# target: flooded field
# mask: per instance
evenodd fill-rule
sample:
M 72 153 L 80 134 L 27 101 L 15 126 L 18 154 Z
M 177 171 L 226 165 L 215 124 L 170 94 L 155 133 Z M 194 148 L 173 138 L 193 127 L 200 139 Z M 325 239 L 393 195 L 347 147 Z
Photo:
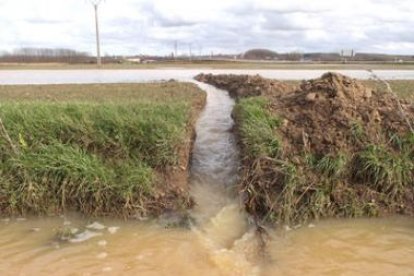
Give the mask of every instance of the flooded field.
M 414 275 L 414 220 L 405 218 L 390 218 L 386 219 L 331 220 L 307 226 L 300 229 L 283 233 L 279 232 L 273 234 L 273 238 L 268 247 L 273 262 L 268 266 L 263 275 Z
M 256 254 L 254 237 L 252 233 L 242 234 L 245 226 L 235 208 L 227 208 L 207 223 L 205 229 L 168 229 L 156 223 L 130 222 L 111 220 L 99 220 L 100 224 L 74 217 L 18 220 L 3 220 L 0 224 L 0 275 L 7 275 L 119 275 L 359 275 L 412 275 L 414 271 L 414 222 L 403 218 L 385 219 L 333 221 L 322 222 L 295 230 L 281 230 L 271 233 L 271 240 L 267 246 L 268 258 L 263 259 Z M 69 224 L 75 228 L 82 228 L 89 225 L 88 230 L 71 241 L 58 241 L 55 237 L 57 229 Z
M 254 75 L 258 74 L 264 77 L 283 80 L 301 80 L 319 77 L 327 71 L 325 70 L 226 70 L 204 69 L 193 69 L 189 70 L 183 69 L 156 69 L 152 70 L 0 70 L 0 84 L 58 84 L 81 83 L 128 83 L 152 81 L 173 79 L 182 80 L 189 80 L 200 73 L 227 74 L 247 74 Z M 375 73 L 380 77 L 384 79 L 395 79 L 410 80 L 414 79 L 414 70 L 376 70 Z M 344 74 L 354 78 L 365 79 L 369 79 L 371 76 L 370 72 L 362 70 L 332 70 L 332 71 Z
M 207 105 L 197 124 L 197 136 L 194 148 L 191 173 L 191 193 L 197 205 L 190 213 L 191 220 L 188 227 L 179 228 L 171 226 L 174 222 L 168 218 L 155 221 L 131 221 L 82 218 L 74 214 L 56 218 L 3 218 L 0 222 L 0 275 L 233 275 L 390 275 L 414 275 L 414 220 L 407 218 L 336 220 L 317 222 L 292 229 L 285 227 L 268 230 L 267 243 L 263 246 L 250 219 L 242 210 L 234 185 L 237 181 L 237 173 L 239 165 L 238 151 L 232 131 L 233 121 L 230 115 L 234 102 L 227 94 L 205 84 L 199 84 L 207 93 Z

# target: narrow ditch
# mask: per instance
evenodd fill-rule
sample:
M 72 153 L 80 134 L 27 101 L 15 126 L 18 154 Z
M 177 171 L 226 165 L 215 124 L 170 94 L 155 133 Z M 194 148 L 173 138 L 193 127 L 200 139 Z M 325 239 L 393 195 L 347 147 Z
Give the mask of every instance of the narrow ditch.
M 217 254 L 219 258 L 212 258 L 222 270 L 230 269 L 226 272 L 254 275 L 259 273 L 258 261 L 262 247 L 253 223 L 244 210 L 236 187 L 239 180 L 238 174 L 240 165 L 239 154 L 235 135 L 232 131 L 234 122 L 231 116 L 235 102 L 229 95 L 227 91 L 222 90 L 208 84 L 196 82 L 199 87 L 207 93 L 207 103 L 196 125 L 196 137 L 191 164 L 190 181 L 190 193 L 196 204 L 195 208 L 190 212 L 197 226 L 193 229 L 205 243 L 212 255 Z M 223 263 L 223 257 L 227 261 L 225 267 L 220 267 Z M 229 266 L 229 262 L 234 265 Z

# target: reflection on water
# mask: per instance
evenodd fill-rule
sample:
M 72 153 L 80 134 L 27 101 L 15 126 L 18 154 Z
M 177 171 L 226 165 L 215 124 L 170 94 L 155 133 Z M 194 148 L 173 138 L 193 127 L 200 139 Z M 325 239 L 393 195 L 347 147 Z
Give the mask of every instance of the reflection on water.
M 294 230 L 276 230 L 269 233 L 270 241 L 267 245 L 268 258 L 263 259 L 257 237 L 240 206 L 233 185 L 237 182 L 238 154 L 231 128 L 233 124 L 230 114 L 234 103 L 225 93 L 205 84 L 199 84 L 208 93 L 207 106 L 197 124 L 197 137 L 194 147 L 191 176 L 191 193 L 197 204 L 191 214 L 195 222 L 191 229 L 164 228 L 161 224 L 150 221 L 145 222 L 102 219 L 97 221 L 72 215 L 56 218 L 4 219 L 0 221 L 0 275 L 250 275 L 390 275 L 414 275 L 414 222 L 406 218 L 363 220 L 340 220 L 317 223 Z

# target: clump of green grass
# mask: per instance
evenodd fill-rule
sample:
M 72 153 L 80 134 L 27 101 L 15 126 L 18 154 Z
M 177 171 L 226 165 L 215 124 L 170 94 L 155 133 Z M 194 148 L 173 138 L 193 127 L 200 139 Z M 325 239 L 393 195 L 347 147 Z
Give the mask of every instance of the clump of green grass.
M 280 197 L 281 201 L 281 208 L 276 217 L 272 218 L 278 221 L 282 221 L 289 224 L 292 220 L 295 212 L 296 191 L 299 185 L 298 174 L 296 166 L 290 163 L 286 163 L 282 162 L 280 167 L 283 175 L 282 182 L 283 180 L 283 187 L 281 191 Z
M 385 193 L 392 199 L 402 196 L 406 187 L 414 184 L 414 164 L 412 156 L 409 152 L 399 152 L 397 153 L 391 152 L 381 145 L 368 145 L 363 151 L 359 153 L 356 159 L 356 177 L 372 186 L 377 190 Z
M 389 142 L 399 151 L 405 152 L 407 154 L 413 157 L 414 159 L 414 133 L 410 133 L 402 137 L 396 134 L 391 135 Z
M 334 156 L 328 155 L 321 158 L 315 165 L 315 169 L 321 172 L 321 173 L 329 178 L 335 178 L 339 177 L 346 171 L 348 162 L 348 156 L 342 153 L 339 153 Z
M 254 161 L 254 165 L 246 173 L 244 181 L 246 185 L 242 191 L 246 193 L 248 200 L 246 204 L 247 211 L 254 215 L 261 215 L 263 220 L 267 221 L 288 223 L 294 220 L 296 213 L 297 195 L 301 188 L 303 183 L 296 165 L 292 163 L 283 161 L 279 159 L 259 158 Z
M 255 158 L 262 156 L 277 157 L 281 149 L 281 143 L 276 133 L 276 128 L 280 126 L 281 122 L 279 118 L 274 116 L 266 110 L 267 100 L 261 97 L 240 99 L 236 105 L 234 112 L 236 119 L 240 125 L 239 129 L 242 142 L 247 155 L 250 158 Z
M 115 167 L 105 164 L 99 157 L 88 154 L 76 146 L 64 145 L 59 143 L 40 147 L 35 150 L 25 150 L 18 156 L 12 157 L 1 165 L 1 172 L 4 178 L 10 180 L 0 184 L 0 188 L 9 200 L 1 203 L 2 207 L 12 213 L 17 212 L 44 213 L 65 211 L 67 209 L 73 209 L 91 214 L 123 213 L 130 204 L 137 203 L 137 198 L 151 194 L 153 181 L 153 173 L 151 168 L 139 161 L 129 164 L 123 164 Z
M 402 150 L 406 151 L 408 155 L 412 157 L 413 160 L 414 158 L 414 133 L 410 133 L 403 141 Z
M 352 121 L 351 124 L 350 130 L 352 135 L 355 140 L 359 141 L 364 138 L 365 134 L 363 126 L 361 122 L 359 121 Z
M 18 149 L 17 153 L 0 134 L 0 211 L 10 214 L 32 213 L 36 214 L 51 213 L 55 214 L 68 210 L 74 210 L 93 215 L 148 215 L 162 211 L 166 204 L 160 201 L 158 205 L 154 199 L 162 187 L 167 194 L 169 188 L 162 175 L 168 173 L 170 167 L 178 166 L 180 153 L 184 146 L 188 144 L 194 113 L 194 104 L 196 100 L 202 102 L 203 94 L 193 88 L 185 98 L 182 94 L 163 101 L 149 94 L 138 93 L 142 98 L 133 98 L 105 101 L 104 97 L 101 102 L 89 100 L 82 102 L 64 99 L 60 101 L 7 100 L 0 105 L 0 116 L 11 139 Z M 177 207 L 185 200 L 177 196 Z M 157 91 L 165 97 L 171 93 Z

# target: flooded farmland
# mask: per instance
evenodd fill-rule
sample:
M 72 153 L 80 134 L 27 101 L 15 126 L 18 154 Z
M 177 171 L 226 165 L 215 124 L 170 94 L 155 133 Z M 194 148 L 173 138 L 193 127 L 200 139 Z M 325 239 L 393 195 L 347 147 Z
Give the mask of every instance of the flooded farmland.
M 0 70 L 0 84 L 49 84 L 90 83 L 131 83 L 175 79 L 180 80 L 189 80 L 201 72 L 216 74 L 243 74 L 254 75 L 258 74 L 266 78 L 285 80 L 298 80 L 314 78 L 321 76 L 327 70 L 239 70 L 195 69 L 191 70 L 185 69 L 155 69 L 151 70 Z M 376 70 L 375 73 L 380 77 L 384 79 L 393 79 L 410 80 L 414 79 L 414 70 Z M 364 70 L 334 70 L 332 71 L 347 75 L 359 79 L 367 79 L 371 78 L 371 73 Z
M 0 275 L 198 275 L 390 275 L 414 275 L 414 222 L 411 218 L 398 217 L 383 219 L 331 220 L 290 227 L 285 226 L 268 230 L 267 243 L 263 246 L 252 221 L 244 211 L 234 186 L 238 179 L 239 155 L 234 135 L 231 130 L 233 125 L 231 114 L 234 102 L 226 93 L 206 84 L 199 84 L 207 93 L 207 105 L 197 124 L 191 172 L 191 194 L 197 204 L 190 214 L 191 221 L 187 227 L 181 228 L 170 225 L 168 220 L 148 221 L 131 221 L 83 218 L 75 214 L 52 218 L 3 218 L 0 222 Z

